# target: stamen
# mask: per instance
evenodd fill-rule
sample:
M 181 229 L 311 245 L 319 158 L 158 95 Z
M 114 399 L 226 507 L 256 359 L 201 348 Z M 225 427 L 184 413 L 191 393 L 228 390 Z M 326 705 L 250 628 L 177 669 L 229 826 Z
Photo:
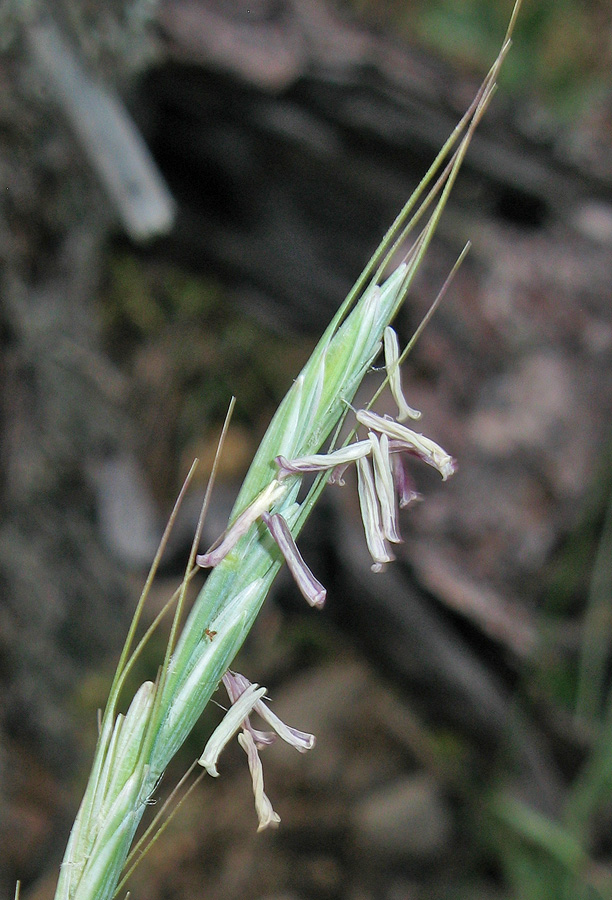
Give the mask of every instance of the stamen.
M 347 465 L 370 452 L 369 441 L 362 441 L 353 443 L 327 454 L 320 454 L 288 460 L 282 456 L 277 456 L 275 461 L 279 467 L 279 480 L 290 474 L 298 474 L 318 472 Z
M 305 733 L 287 725 L 277 716 L 276 716 L 262 700 L 257 703 L 254 709 L 276 732 L 280 738 L 300 752 L 304 753 L 310 750 L 315 746 L 316 740 L 315 736 L 309 733 Z
M 248 731 L 238 735 L 238 740 L 247 755 L 248 764 L 252 779 L 256 811 L 259 821 L 258 832 L 268 827 L 276 827 L 280 822 L 280 816 L 275 812 L 269 799 L 264 791 L 263 769 L 255 743 Z
M 285 724 L 281 719 L 272 712 L 263 700 L 259 700 L 253 707 L 253 711 L 257 714 L 273 728 L 281 739 L 303 753 L 315 747 L 316 739 L 313 734 L 302 732 Z M 222 679 L 231 697 L 240 696 L 242 692 L 251 686 L 251 682 L 243 675 L 228 670 Z
M 391 452 L 390 456 L 394 482 L 398 497 L 399 505 L 400 509 L 404 509 L 411 503 L 422 499 L 422 495 L 417 492 L 413 481 L 407 471 L 401 456 L 401 452 Z M 389 450 L 393 449 L 392 444 L 395 442 L 391 442 Z
M 229 670 L 227 670 L 222 679 L 222 681 L 227 691 L 231 704 L 236 703 L 238 699 L 251 684 L 250 681 L 238 673 L 234 673 Z M 259 731 L 252 726 L 249 715 L 247 716 L 242 724 L 243 729 L 249 731 L 258 749 L 268 746 L 275 742 L 276 738 L 276 733 Z M 253 707 L 253 711 L 257 712 L 257 704 Z
M 371 569 L 375 572 L 381 572 L 384 563 L 393 561 L 394 557 L 389 550 L 385 542 L 385 538 L 381 527 L 379 507 L 377 501 L 374 480 L 368 459 L 364 457 L 357 461 L 358 489 L 362 519 L 369 551 L 374 561 Z
M 368 436 L 371 443 L 375 484 L 375 488 L 380 507 L 382 528 L 385 538 L 392 543 L 401 543 L 402 540 L 398 530 L 397 517 L 397 504 L 395 486 L 391 468 L 388 438 L 384 433 L 379 441 L 374 432 L 369 432 Z
M 335 467 L 331 472 L 328 479 L 328 484 L 337 484 L 340 486 L 345 486 L 344 474 L 349 464 L 343 464 Z
M 417 455 L 421 460 L 437 469 L 445 480 L 456 471 L 456 461 L 435 442 L 421 434 L 417 433 L 389 418 L 380 416 L 367 410 L 358 410 L 356 414 L 357 421 L 364 426 L 405 444 L 405 449 Z
M 396 332 L 391 326 L 386 326 L 383 337 L 384 342 L 385 364 L 389 380 L 389 386 L 393 397 L 398 407 L 399 413 L 397 417 L 400 422 L 407 418 L 416 419 L 421 418 L 421 412 L 409 406 L 404 395 L 401 383 L 401 376 L 399 362 L 399 344 Z
M 261 516 L 263 512 L 268 511 L 277 498 L 283 493 L 284 488 L 275 478 L 237 518 L 233 524 L 228 528 L 220 540 L 211 548 L 206 553 L 196 556 L 196 565 L 203 567 L 213 567 L 219 564 L 245 534 L 257 519 Z
M 236 733 L 257 702 L 265 695 L 266 689 L 255 684 L 251 684 L 232 705 L 224 717 L 222 721 L 212 733 L 198 762 L 212 777 L 219 777 L 216 764 L 221 751 Z
M 280 549 L 299 589 L 306 600 L 313 607 L 322 608 L 326 598 L 326 589 L 315 577 L 304 561 L 296 545 L 285 519 L 279 514 L 271 515 L 263 512 L 262 518 Z

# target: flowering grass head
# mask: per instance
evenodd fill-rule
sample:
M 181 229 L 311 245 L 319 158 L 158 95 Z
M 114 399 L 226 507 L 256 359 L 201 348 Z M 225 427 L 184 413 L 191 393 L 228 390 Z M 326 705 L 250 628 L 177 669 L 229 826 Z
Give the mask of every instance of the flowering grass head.
M 492 95 L 499 66 L 508 47 L 507 42 L 477 96 L 382 242 L 281 403 L 261 443 L 235 503 L 226 530 L 206 553 L 197 554 L 197 536 L 178 596 L 166 654 L 157 679 L 142 686 L 124 718 L 117 711 L 125 680 L 150 632 L 133 648 L 142 602 L 137 609 L 103 715 L 92 772 L 68 845 L 56 890 L 56 900 L 109 900 L 123 889 L 122 870 L 145 849 L 148 830 L 129 854 L 137 827 L 165 769 L 191 731 L 221 681 L 229 694 L 230 708 L 198 760 L 205 771 L 216 777 L 219 754 L 236 733 L 251 773 L 260 829 L 275 825 L 280 821 L 265 793 L 259 752 L 278 735 L 303 753 L 315 746 L 313 736 L 282 724 L 265 702 L 265 690 L 231 671 L 231 665 L 253 623 L 281 566 L 286 562 L 309 605 L 321 609 L 327 593 L 296 548 L 298 536 L 320 494 L 329 482 L 342 483 L 342 471 L 355 464 L 366 541 L 376 572 L 393 559 L 392 546 L 401 540 L 398 511 L 418 497 L 407 464 L 412 456 L 435 468 L 445 481 L 456 469 L 452 457 L 431 439 L 407 427 L 402 421 L 420 417 L 401 392 L 400 366 L 409 347 L 401 354 L 391 324 L 407 293 L 433 235 L 476 126 Z M 339 435 L 363 378 L 384 348 L 389 387 L 398 406 L 398 420 L 380 416 L 366 408 L 355 412 L 350 437 L 339 446 Z M 184 616 L 186 584 L 204 567 L 210 572 L 188 615 Z M 263 733 L 252 726 L 252 715 L 258 715 L 273 731 Z M 163 550 L 163 542 L 142 595 L 143 603 Z M 401 262 L 393 267 L 402 247 L 409 247 Z

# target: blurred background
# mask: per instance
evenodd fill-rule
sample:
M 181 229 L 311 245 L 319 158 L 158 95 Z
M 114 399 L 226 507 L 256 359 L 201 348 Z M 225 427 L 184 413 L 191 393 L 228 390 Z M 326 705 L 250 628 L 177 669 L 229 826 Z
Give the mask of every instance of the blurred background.
M 151 618 L 181 580 L 224 413 L 232 395 L 238 397 L 203 542 L 210 543 L 222 530 L 240 482 L 274 409 L 385 231 L 467 106 L 501 45 L 513 3 L 484 0 L 244 0 L 61 0 L 24 4 L 11 0 L 0 7 L 0 437 L 0 683 L 0 891 L 11 896 L 18 877 L 27 900 L 52 897 L 63 850 L 84 786 L 96 737 L 96 725 L 127 625 L 176 494 L 195 455 L 202 461 L 173 533 L 149 602 Z M 611 513 L 612 277 L 612 8 L 603 0 L 531 0 L 523 8 L 496 96 L 476 136 L 431 251 L 396 325 L 404 343 L 418 325 L 468 238 L 474 247 L 404 368 L 408 401 L 423 411 L 422 429 L 459 460 L 459 471 L 446 485 L 416 466 L 413 474 L 425 501 L 406 511 L 397 562 L 380 575 L 371 574 L 352 486 L 329 488 L 301 542 L 305 558 L 329 590 L 326 610 L 309 610 L 282 574 L 236 666 L 269 689 L 277 714 L 319 739 L 306 758 L 274 746 L 263 755 L 267 791 L 283 820 L 279 830 L 258 835 L 247 769 L 238 747 L 227 748 L 218 779 L 202 781 L 131 879 L 134 897 L 287 900 L 485 900 L 612 897 Z M 163 798 L 199 752 L 222 713 L 213 705 L 159 789 Z M 153 676 L 165 643 L 163 630 L 150 644 L 137 679 Z

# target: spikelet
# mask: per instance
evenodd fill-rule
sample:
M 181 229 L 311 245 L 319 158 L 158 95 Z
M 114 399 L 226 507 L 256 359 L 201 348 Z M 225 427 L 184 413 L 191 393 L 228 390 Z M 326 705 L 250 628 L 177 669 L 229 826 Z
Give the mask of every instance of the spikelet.
M 138 824 L 164 770 L 194 726 L 245 639 L 284 560 L 283 554 L 293 554 L 292 564 L 314 606 L 322 605 L 323 590 L 294 549 L 294 542 L 326 483 L 346 464 L 354 462 L 360 470 L 367 497 L 363 502 L 378 567 L 393 557 L 385 542 L 398 539 L 393 489 L 398 490 L 400 507 L 414 496 L 402 466 L 393 460 L 399 442 L 448 477 L 454 468 L 452 460 L 438 445 L 396 423 L 392 426 L 364 410 L 360 420 L 371 434 L 345 456 L 335 456 L 334 436 L 348 411 L 361 381 L 382 348 L 384 334 L 401 305 L 431 239 L 477 123 L 490 99 L 499 67 L 508 47 L 508 40 L 463 120 L 449 138 L 421 185 L 403 209 L 351 293 L 326 330 L 311 357 L 285 397 L 261 443 L 235 503 L 226 532 L 200 562 L 213 568 L 167 657 L 157 683 L 142 685 L 124 718 L 116 714 L 119 693 L 135 656 L 128 655 L 134 632 L 131 628 L 102 721 L 92 772 L 68 845 L 57 886 L 56 900 L 109 900 L 115 895 Z M 315 738 L 272 720 L 264 704 L 261 689 L 250 688 L 236 676 L 229 680 L 233 703 L 240 703 L 237 685 L 250 692 L 225 730 L 217 733 L 223 741 L 236 725 L 252 774 L 260 827 L 277 824 L 278 819 L 265 794 L 257 749 L 266 744 L 265 732 L 254 732 L 247 721 L 252 711 L 264 717 L 278 733 L 303 752 L 313 746 Z M 299 461 L 319 456 L 331 457 L 332 468 L 323 467 L 304 498 L 300 492 L 305 469 L 300 472 Z M 390 261 L 412 227 L 428 210 L 431 216 L 414 241 L 405 261 L 389 274 Z M 402 398 L 397 354 L 392 335 L 387 331 L 387 349 L 393 392 L 403 406 L 400 415 L 413 413 Z M 204 763 L 214 769 L 221 744 L 203 755 Z M 374 476 L 369 459 L 374 454 Z

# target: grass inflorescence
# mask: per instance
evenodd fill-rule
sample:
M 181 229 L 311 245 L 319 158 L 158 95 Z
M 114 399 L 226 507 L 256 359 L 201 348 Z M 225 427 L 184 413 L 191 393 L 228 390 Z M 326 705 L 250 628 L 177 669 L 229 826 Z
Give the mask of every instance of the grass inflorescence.
M 392 422 L 364 409 L 355 416 L 351 405 L 361 382 L 385 343 L 388 377 L 401 405 L 399 416 L 419 415 L 401 398 L 397 369 L 403 358 L 388 328 L 403 302 L 434 233 L 474 131 L 495 89 L 496 76 L 509 46 L 509 37 L 468 111 L 449 138 L 419 186 L 400 213 L 283 400 L 262 441 L 237 498 L 226 531 L 207 553 L 196 557 L 197 534 L 187 566 L 183 587 L 177 593 L 170 639 L 157 679 L 140 685 L 125 714 L 118 713 L 119 694 L 147 635 L 136 644 L 138 620 L 167 538 L 163 539 L 134 618 L 101 721 L 98 742 L 89 782 L 66 849 L 56 893 L 57 900 L 107 900 L 117 894 L 139 823 L 166 767 L 187 738 L 222 680 L 233 704 L 199 760 L 214 776 L 216 756 L 237 729 L 251 769 L 260 828 L 276 824 L 278 820 L 265 794 L 258 750 L 275 738 L 272 732 L 255 731 L 248 716 L 256 712 L 281 737 L 303 752 L 313 746 L 315 738 L 284 725 L 265 707 L 265 690 L 229 670 L 254 621 L 283 562 L 287 560 L 304 594 L 314 607 L 324 605 L 324 590 L 296 551 L 295 541 L 328 480 L 341 479 L 337 461 L 357 464 L 360 475 L 362 514 L 375 571 L 393 558 L 390 545 L 398 539 L 396 507 L 412 497 L 400 457 L 417 456 L 447 477 L 454 471 L 454 461 L 433 441 L 397 422 Z M 184 617 L 185 587 L 201 565 L 212 569 L 188 615 Z M 354 428 L 342 446 L 338 444 L 339 429 L 348 415 Z M 307 491 L 303 485 L 305 459 L 316 474 Z M 359 428 L 367 430 L 367 437 L 352 443 Z M 403 261 L 392 267 L 404 248 Z

